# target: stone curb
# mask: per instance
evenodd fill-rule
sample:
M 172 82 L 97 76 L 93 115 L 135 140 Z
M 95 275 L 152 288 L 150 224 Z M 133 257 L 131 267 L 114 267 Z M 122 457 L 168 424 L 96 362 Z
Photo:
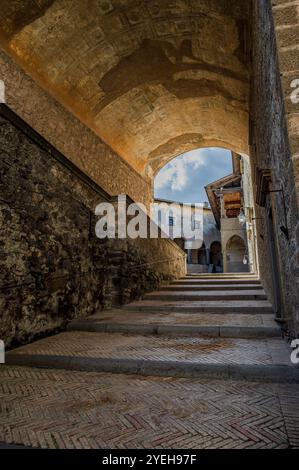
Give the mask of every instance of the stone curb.
M 6 360 L 8 365 L 13 365 L 31 367 L 73 370 L 91 372 L 98 372 L 152 376 L 191 378 L 215 378 L 264 382 L 283 383 L 299 383 L 299 368 L 286 365 L 257 365 L 235 364 L 197 364 L 179 361 L 173 362 L 149 361 L 129 359 L 120 359 L 79 357 L 36 355 L 32 355 L 8 353 Z

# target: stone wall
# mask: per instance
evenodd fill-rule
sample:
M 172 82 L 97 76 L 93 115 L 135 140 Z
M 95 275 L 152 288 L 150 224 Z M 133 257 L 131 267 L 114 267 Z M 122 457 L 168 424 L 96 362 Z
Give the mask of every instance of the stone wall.
M 0 80 L 4 80 L 6 104 L 27 123 L 46 139 L 63 154 L 107 192 L 112 195 L 126 193 L 134 200 L 148 205 L 152 199 L 152 191 L 150 181 L 146 180 L 99 138 L 96 134 L 83 124 L 45 91 L 34 81 L 10 58 L 0 49 Z
M 255 178 L 255 193 L 257 198 L 261 200 L 268 196 L 268 206 L 272 207 L 274 224 L 274 236 L 278 257 L 277 266 L 282 305 L 281 315 L 286 322 L 289 328 L 299 334 L 299 316 L 298 251 L 299 241 L 298 210 L 292 154 L 290 147 L 282 89 L 280 77 L 273 20 L 270 0 L 252 1 L 251 60 L 252 75 L 251 94 L 251 155 L 252 173 Z M 271 253 L 269 249 L 271 242 L 267 227 L 268 219 L 268 212 L 264 203 L 260 202 L 256 207 L 257 236 L 260 271 L 263 284 L 270 298 L 274 302 L 275 295 L 271 273 Z M 288 237 L 282 232 L 281 227 L 288 230 Z
M 254 273 L 258 273 L 259 268 L 257 258 L 256 224 L 253 219 L 255 219 L 255 206 L 253 190 L 252 185 L 252 176 L 250 159 L 248 156 L 242 155 L 241 166 L 242 181 L 243 193 L 244 209 L 247 221 L 246 228 L 248 250 L 249 266 L 250 272 Z
M 299 54 L 298 50 L 299 46 L 299 4 L 298 0 L 276 0 L 272 1 L 274 18 L 274 24 L 276 33 L 278 49 L 278 55 L 286 113 L 289 134 L 289 138 L 297 190 L 297 200 L 299 203 Z
M 111 306 L 118 302 L 124 303 L 142 296 L 144 292 L 154 289 L 163 280 L 172 279 L 185 273 L 185 255 L 176 244 L 168 240 L 137 240 L 133 243 L 128 241 L 121 242 L 98 240 L 94 234 L 95 219 L 93 213 L 95 206 L 103 200 L 108 200 L 109 196 L 38 135 L 2 105 L 0 112 L 0 190 L 1 194 L 0 217 L 1 230 L 0 235 L 0 337 L 8 345 L 27 342 L 40 335 L 48 334 L 66 326 L 67 322 L 76 317 L 82 317 Z
M 125 304 L 130 302 L 137 298 L 141 298 L 146 292 L 158 289 L 161 283 L 185 276 L 186 272 L 186 255 L 175 243 L 165 239 L 138 239 L 134 240 L 127 239 L 108 242 L 111 249 L 111 259 L 113 256 L 113 264 L 111 267 L 111 277 L 112 299 L 114 304 Z

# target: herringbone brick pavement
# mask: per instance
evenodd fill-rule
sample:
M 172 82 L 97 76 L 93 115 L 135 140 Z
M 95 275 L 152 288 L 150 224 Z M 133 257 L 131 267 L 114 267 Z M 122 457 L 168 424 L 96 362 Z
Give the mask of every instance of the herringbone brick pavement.
M 47 448 L 256 448 L 299 448 L 299 391 L 297 385 L 267 384 L 244 382 L 144 377 L 29 368 L 1 366 L 0 371 L 0 442 Z

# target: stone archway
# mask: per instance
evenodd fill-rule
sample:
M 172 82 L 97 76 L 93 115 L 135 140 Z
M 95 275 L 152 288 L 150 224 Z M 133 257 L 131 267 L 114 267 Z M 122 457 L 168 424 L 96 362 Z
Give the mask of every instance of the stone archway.
M 248 272 L 248 265 L 244 264 L 243 261 L 247 251 L 245 242 L 239 235 L 233 235 L 228 241 L 226 247 L 227 271 L 228 272 Z
M 90 0 L 87 9 L 85 2 L 41 0 L 32 6 L 32 1 L 14 2 L 3 0 L 1 4 L 4 14 L 0 27 L 0 46 L 21 65 L 46 90 L 90 128 L 137 172 L 150 180 L 156 171 L 174 156 L 199 147 L 215 146 L 234 149 L 237 153 L 248 152 L 248 90 L 249 80 L 247 44 L 249 11 L 247 2 L 240 0 L 230 0 L 228 9 L 227 0 L 205 2 L 177 0 L 170 2 L 125 0 L 121 2 Z M 94 174 L 94 168 L 102 163 L 97 155 L 85 156 L 84 169 Z M 60 149 L 70 156 L 70 150 Z

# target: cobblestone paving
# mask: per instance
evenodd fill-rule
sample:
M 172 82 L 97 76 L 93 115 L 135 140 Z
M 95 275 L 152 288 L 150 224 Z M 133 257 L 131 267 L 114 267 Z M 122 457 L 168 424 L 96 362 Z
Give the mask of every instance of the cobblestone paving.
M 299 448 L 299 386 L 242 382 L 160 378 L 77 372 L 0 366 L 0 442 L 47 448 L 264 448 Z
M 185 337 L 175 338 L 135 335 L 82 332 L 73 331 L 56 335 L 52 337 L 43 339 L 32 344 L 16 349 L 15 354 L 66 356 L 109 358 L 136 359 L 170 361 L 184 361 L 193 363 L 238 364 L 290 364 L 290 352 L 285 342 L 280 338 L 276 338 L 264 340 L 224 338 Z

